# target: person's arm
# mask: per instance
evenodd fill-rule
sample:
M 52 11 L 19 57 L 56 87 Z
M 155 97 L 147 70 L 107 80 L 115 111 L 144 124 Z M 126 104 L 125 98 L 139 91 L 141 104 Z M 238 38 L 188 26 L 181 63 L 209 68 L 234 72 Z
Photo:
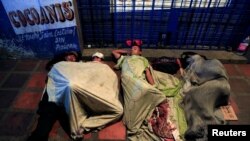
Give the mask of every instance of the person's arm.
M 182 77 L 183 77 L 185 72 L 182 66 L 182 64 L 179 58 L 178 57 L 176 61 L 180 68 L 181 69 L 179 69 Z
M 146 74 L 146 78 L 148 82 L 152 85 L 156 84 L 154 82 L 154 81 L 153 77 L 149 68 L 146 68 L 145 72 Z
M 116 59 L 119 59 L 122 54 L 127 54 L 129 52 L 126 50 L 119 49 L 117 50 L 113 50 L 112 53 Z

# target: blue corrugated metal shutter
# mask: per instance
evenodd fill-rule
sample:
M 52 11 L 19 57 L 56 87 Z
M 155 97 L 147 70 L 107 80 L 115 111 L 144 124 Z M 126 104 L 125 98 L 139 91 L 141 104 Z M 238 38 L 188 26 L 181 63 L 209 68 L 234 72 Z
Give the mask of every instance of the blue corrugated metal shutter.
M 78 4 L 79 10 L 83 33 L 83 38 L 85 47 L 107 48 L 109 47 L 124 46 L 124 41 L 127 39 L 142 39 L 144 42 L 144 48 L 159 48 L 192 49 L 230 50 L 235 49 L 241 40 L 249 34 L 250 16 L 250 0 L 78 0 Z

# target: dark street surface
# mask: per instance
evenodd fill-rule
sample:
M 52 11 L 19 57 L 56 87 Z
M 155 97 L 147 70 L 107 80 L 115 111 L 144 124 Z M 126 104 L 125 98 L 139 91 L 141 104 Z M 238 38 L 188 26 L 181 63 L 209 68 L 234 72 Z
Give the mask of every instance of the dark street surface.
M 0 61 L 0 141 L 24 141 L 26 138 L 35 127 L 37 118 L 36 111 L 37 110 L 39 101 L 40 101 L 45 83 L 46 74 L 45 67 L 47 60 L 7 60 L 5 61 Z M 250 108 L 248 107 L 250 103 L 250 64 L 223 64 L 227 70 L 230 79 L 231 91 L 231 104 L 233 107 L 239 120 L 237 121 L 231 121 L 230 124 L 250 124 Z M 121 141 L 125 141 L 126 137 L 126 132 L 124 127 L 121 121 L 120 121 L 98 132 L 85 135 L 85 139 L 93 141 L 100 140 Z M 64 131 L 59 123 L 57 122 L 50 133 L 49 141 L 66 141 L 70 140 L 68 136 Z

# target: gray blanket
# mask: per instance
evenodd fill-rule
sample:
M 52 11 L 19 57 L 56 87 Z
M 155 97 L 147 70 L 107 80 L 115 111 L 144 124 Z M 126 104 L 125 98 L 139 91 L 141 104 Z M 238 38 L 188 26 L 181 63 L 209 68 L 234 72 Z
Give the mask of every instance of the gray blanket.
M 206 141 L 206 126 L 209 124 L 225 124 L 224 118 L 221 115 L 218 109 L 220 106 L 228 104 L 230 93 L 230 87 L 226 71 L 224 67 L 220 61 L 215 59 L 210 60 L 206 60 L 198 55 L 193 55 L 189 60 L 189 65 L 186 70 L 186 72 L 184 76 L 185 82 L 183 89 L 183 92 L 185 96 L 183 101 L 186 118 L 188 124 L 188 128 L 185 134 L 185 138 L 188 140 L 193 140 L 199 138 Z

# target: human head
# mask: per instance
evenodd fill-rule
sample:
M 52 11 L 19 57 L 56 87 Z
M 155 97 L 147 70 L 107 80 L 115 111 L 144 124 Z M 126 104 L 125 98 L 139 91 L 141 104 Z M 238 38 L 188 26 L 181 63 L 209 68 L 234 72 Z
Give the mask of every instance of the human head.
M 64 57 L 65 61 L 76 62 L 78 61 L 78 54 L 74 51 L 69 51 L 71 52 L 66 52 Z
M 92 61 L 99 61 L 99 62 L 104 60 L 104 55 L 102 53 L 98 52 L 97 52 L 93 54 L 92 57 Z
M 131 47 L 131 55 L 141 55 L 142 54 L 141 47 L 139 46 L 135 45 Z
M 128 46 L 132 47 L 131 48 L 131 55 L 141 55 L 142 54 L 142 50 L 141 46 L 142 44 L 142 40 L 138 39 L 134 39 L 136 40 L 126 40 L 127 47 Z

